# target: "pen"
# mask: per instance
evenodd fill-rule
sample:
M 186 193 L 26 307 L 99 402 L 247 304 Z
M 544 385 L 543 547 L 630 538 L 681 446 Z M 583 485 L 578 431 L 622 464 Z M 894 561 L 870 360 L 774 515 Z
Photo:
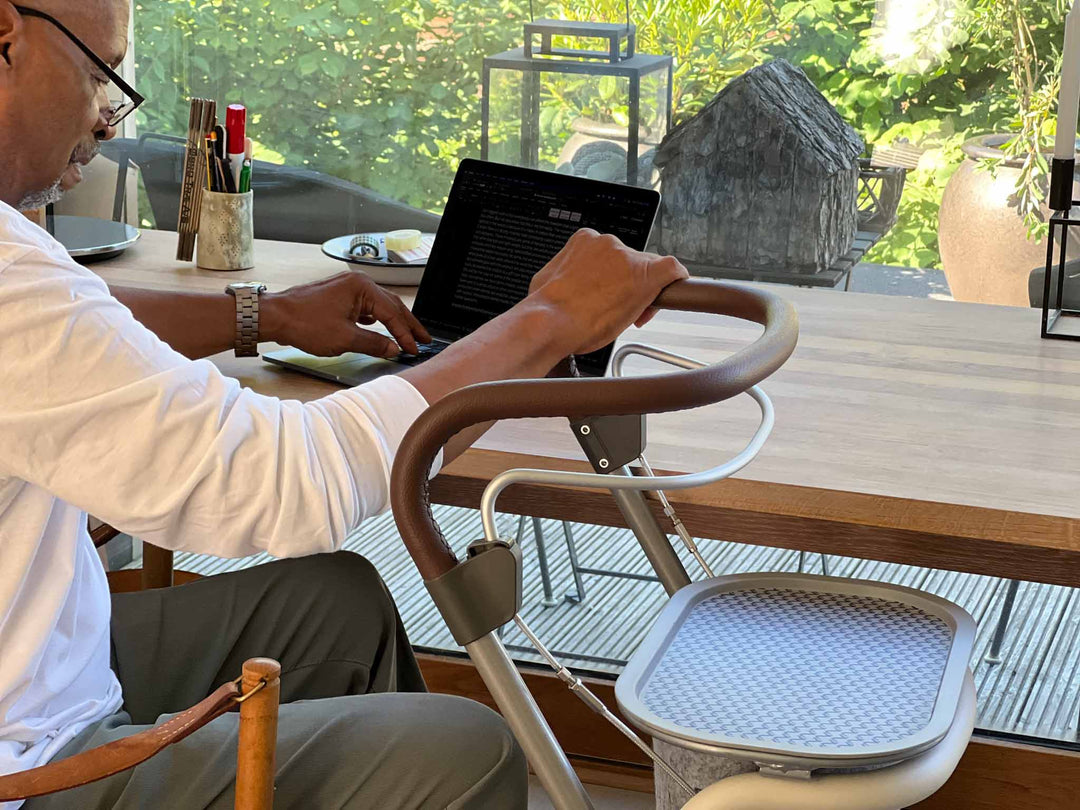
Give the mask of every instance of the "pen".
M 219 157 L 215 159 L 215 169 L 217 177 L 218 191 L 222 193 L 228 193 L 225 168 L 223 160 Z
M 213 148 L 212 146 L 211 139 L 208 135 L 205 139 L 204 150 L 204 155 L 206 167 L 206 180 L 207 190 L 213 191 L 213 173 L 211 170 L 211 153 Z
M 253 171 L 253 140 L 249 137 L 245 139 L 245 155 L 244 166 L 247 170 L 247 176 L 246 187 L 243 192 L 246 193 L 251 190 L 251 182 Z
M 221 168 L 223 186 L 222 190 L 226 193 L 234 194 L 237 193 L 238 189 L 233 177 L 233 172 L 228 158 L 219 158 L 218 161 Z
M 215 155 L 219 158 L 224 158 L 225 154 L 225 128 L 220 125 L 215 125 L 213 133 L 215 137 Z
M 250 192 L 251 170 L 252 165 L 250 160 L 244 159 L 240 174 L 239 189 L 239 193 L 244 194 Z
M 239 189 L 243 160 L 245 156 L 247 110 L 245 106 L 241 104 L 228 105 L 226 116 L 227 144 L 226 157 L 232 169 L 234 184 Z
M 219 191 L 217 168 L 217 144 L 216 146 L 217 133 L 212 131 L 207 138 L 208 150 L 208 167 L 210 172 L 211 184 L 211 190 L 215 192 Z

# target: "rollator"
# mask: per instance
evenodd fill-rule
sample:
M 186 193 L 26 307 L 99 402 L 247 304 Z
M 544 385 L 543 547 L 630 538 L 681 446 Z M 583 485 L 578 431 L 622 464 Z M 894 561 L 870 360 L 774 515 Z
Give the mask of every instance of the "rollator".
M 658 308 L 735 317 L 764 326 L 759 339 L 712 366 L 643 345 L 624 345 L 614 354 L 610 378 L 515 381 L 471 386 L 436 403 L 411 429 L 401 445 L 393 471 L 393 509 L 397 525 L 433 599 L 456 641 L 464 646 L 558 810 L 592 808 L 588 796 L 496 633 L 513 621 L 570 690 L 627 736 L 653 760 L 657 774 L 681 792 L 680 804 L 690 810 L 899 810 L 931 796 L 950 778 L 972 735 L 976 692 L 968 665 L 974 641 L 975 622 L 960 606 L 906 587 L 832 577 L 777 573 L 714 576 L 663 492 L 715 483 L 741 470 L 756 457 L 774 426 L 773 405 L 758 385 L 784 364 L 796 346 L 799 325 L 793 306 L 767 291 L 696 279 L 675 283 L 656 300 Z M 609 489 L 671 599 L 615 684 L 621 712 L 655 743 L 649 746 L 553 656 L 522 618 L 522 559 L 520 546 L 498 534 L 495 508 L 501 491 L 518 483 Z M 502 472 L 487 485 L 481 504 L 484 537 L 470 546 L 465 560 L 458 561 L 432 518 L 427 480 L 440 448 L 461 429 L 494 420 L 536 417 L 566 417 L 595 473 L 574 473 L 520 469 Z M 761 409 L 761 424 L 741 454 L 714 469 L 687 475 L 655 476 L 645 457 L 645 416 L 717 404 L 738 395 L 749 395 Z M 742 773 L 715 781 L 675 770 L 669 759 L 724 759 Z M 650 491 L 706 577 L 694 583 L 650 506 Z M 679 370 L 647 376 L 623 377 L 624 362 L 636 354 Z

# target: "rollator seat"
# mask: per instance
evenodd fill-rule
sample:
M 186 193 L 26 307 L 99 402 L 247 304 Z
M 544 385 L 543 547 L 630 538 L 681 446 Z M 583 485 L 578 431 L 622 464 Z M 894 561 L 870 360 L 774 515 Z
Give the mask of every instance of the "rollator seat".
M 894 585 L 819 576 L 764 573 L 720 577 L 684 587 L 669 602 L 616 683 L 616 696 L 624 715 L 655 737 L 678 747 L 754 762 L 767 771 L 808 773 L 816 770 L 880 768 L 907 760 L 941 742 L 954 721 L 974 641 L 975 623 L 963 609 L 933 595 Z

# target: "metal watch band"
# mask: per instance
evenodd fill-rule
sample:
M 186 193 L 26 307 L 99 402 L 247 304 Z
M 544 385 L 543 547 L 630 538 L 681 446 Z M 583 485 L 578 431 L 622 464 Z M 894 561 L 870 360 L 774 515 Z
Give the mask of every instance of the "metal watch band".
M 234 345 L 236 357 L 258 357 L 259 329 L 259 295 L 267 289 L 264 285 L 252 283 L 230 284 L 225 290 L 236 298 L 236 329 Z

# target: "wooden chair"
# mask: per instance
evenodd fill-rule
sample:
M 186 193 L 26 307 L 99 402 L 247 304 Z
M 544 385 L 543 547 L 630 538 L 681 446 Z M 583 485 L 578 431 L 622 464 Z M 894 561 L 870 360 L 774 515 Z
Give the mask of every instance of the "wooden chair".
M 0 803 L 43 796 L 94 782 L 127 770 L 149 759 L 168 746 L 180 741 L 223 714 L 238 707 L 240 715 L 235 803 L 236 810 L 270 810 L 273 805 L 276 742 L 280 687 L 280 665 L 271 659 L 258 658 L 245 661 L 241 677 L 223 685 L 200 703 L 166 722 L 145 731 L 31 770 L 0 777 Z M 187 572 L 173 572 L 173 552 L 143 543 L 143 568 L 109 572 L 110 589 L 115 592 L 167 587 L 200 578 Z M 91 520 L 89 528 L 95 547 L 100 548 L 122 533 L 110 526 Z
M 225 684 L 196 706 L 151 729 L 31 770 L 0 777 L 0 803 L 45 795 L 98 781 L 136 766 L 189 735 L 226 712 L 239 706 L 240 713 L 235 805 L 236 810 L 271 810 L 273 802 L 276 742 L 280 688 L 280 665 L 271 659 L 252 659 L 244 663 L 242 677 Z
M 199 575 L 181 571 L 174 571 L 173 560 L 173 552 L 143 542 L 143 569 L 129 569 L 107 572 L 111 592 L 118 593 L 163 588 L 186 583 L 201 578 Z M 89 530 L 95 548 L 100 548 L 122 533 L 107 524 L 94 525 L 95 521 L 91 518 Z

